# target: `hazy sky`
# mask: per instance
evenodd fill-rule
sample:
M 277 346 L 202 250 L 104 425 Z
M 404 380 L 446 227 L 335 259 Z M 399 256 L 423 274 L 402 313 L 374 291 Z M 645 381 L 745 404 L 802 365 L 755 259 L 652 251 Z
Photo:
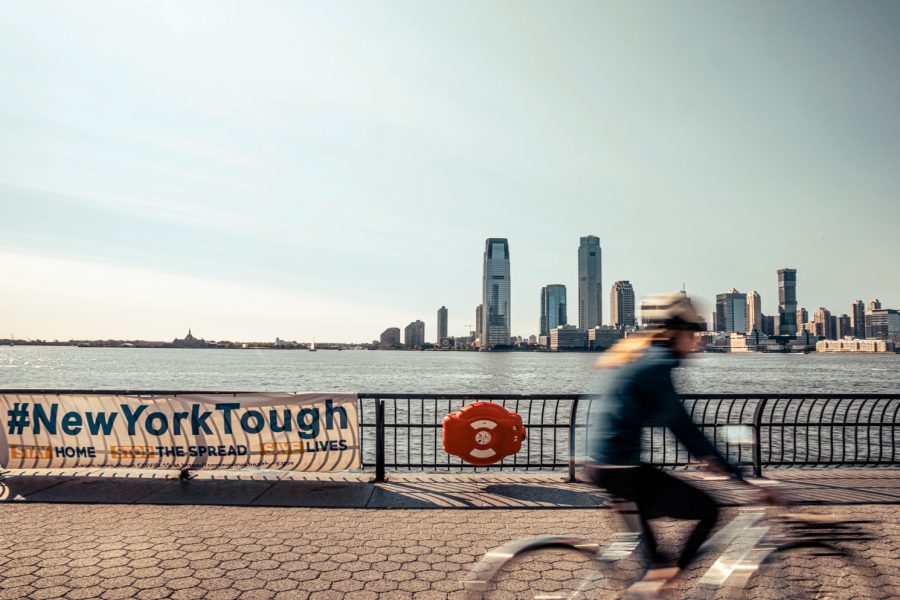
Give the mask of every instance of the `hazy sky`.
M 711 306 L 716 292 L 759 290 L 766 313 L 777 306 L 776 268 L 797 267 L 799 304 L 845 314 L 853 300 L 880 297 L 886 307 L 900 307 L 900 3 L 894 2 L 397 2 L 25 2 L 0 0 L 0 337 L 170 339 L 192 330 L 207 339 L 372 341 L 387 327 L 425 320 L 427 340 L 434 340 L 437 308 L 447 305 L 451 335 L 466 333 L 481 295 L 481 262 L 485 237 L 510 238 L 513 334 L 538 333 L 540 287 L 552 282 L 568 285 L 570 322 L 577 322 L 577 248 L 580 235 L 597 234 L 603 246 L 604 320 L 608 320 L 608 290 L 614 280 L 629 279 L 639 296 L 682 287 Z

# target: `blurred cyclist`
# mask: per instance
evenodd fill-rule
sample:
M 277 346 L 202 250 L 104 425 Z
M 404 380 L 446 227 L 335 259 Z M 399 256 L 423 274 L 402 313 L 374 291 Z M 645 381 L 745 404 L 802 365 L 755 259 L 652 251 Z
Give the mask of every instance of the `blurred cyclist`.
M 715 525 L 718 514 L 717 504 L 708 494 L 684 481 L 641 461 L 642 433 L 644 427 L 668 427 L 691 454 L 706 462 L 713 470 L 740 478 L 739 470 L 728 463 L 691 420 L 673 384 L 672 371 L 694 348 L 696 331 L 701 329 L 701 320 L 687 295 L 681 292 L 657 296 L 643 304 L 642 318 L 650 330 L 644 335 L 626 338 L 613 347 L 598 361 L 597 368 L 615 368 L 605 390 L 591 390 L 597 394 L 592 408 L 588 466 L 586 472 L 592 481 L 612 494 L 636 504 L 650 563 L 644 581 L 667 580 L 674 576 L 690 562 Z M 659 552 L 649 520 L 661 517 L 699 521 L 676 561 L 668 561 Z

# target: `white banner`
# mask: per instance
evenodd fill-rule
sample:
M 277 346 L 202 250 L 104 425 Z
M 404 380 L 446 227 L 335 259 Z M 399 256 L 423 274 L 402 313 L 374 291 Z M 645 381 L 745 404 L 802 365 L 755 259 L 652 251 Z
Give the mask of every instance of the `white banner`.
M 201 394 L 161 396 L 74 394 L 0 394 L 0 413 L 5 419 L 0 438 L 0 466 L 15 469 L 48 468 L 116 467 L 180 469 L 262 468 L 301 471 L 326 471 L 356 469 L 362 467 L 356 394 L 282 393 Z

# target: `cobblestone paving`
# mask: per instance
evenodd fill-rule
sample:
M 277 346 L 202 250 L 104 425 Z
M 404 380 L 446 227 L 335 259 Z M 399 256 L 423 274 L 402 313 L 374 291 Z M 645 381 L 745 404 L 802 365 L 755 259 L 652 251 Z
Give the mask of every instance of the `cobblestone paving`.
M 460 581 L 483 552 L 511 539 L 528 535 L 574 533 L 605 541 L 617 526 L 616 516 L 605 510 L 410 510 L 34 504 L 0 505 L 0 598 L 142 599 L 241 598 L 256 599 L 279 598 L 465 598 Z M 879 539 L 859 548 L 861 577 L 848 577 L 842 588 L 827 597 L 890 598 L 900 594 L 900 509 L 884 506 L 812 507 L 811 511 L 880 520 Z M 756 586 L 755 597 L 778 598 L 803 597 L 803 583 L 836 569 L 833 558 L 804 555 Z M 695 598 L 691 587 L 699 568 L 677 584 L 667 597 Z M 683 536 L 685 528 L 671 522 L 660 527 L 662 543 Z M 531 570 L 525 578 L 538 582 L 560 572 Z M 524 586 L 520 583 L 507 597 L 521 597 Z M 732 509 L 723 511 L 723 519 L 735 515 Z

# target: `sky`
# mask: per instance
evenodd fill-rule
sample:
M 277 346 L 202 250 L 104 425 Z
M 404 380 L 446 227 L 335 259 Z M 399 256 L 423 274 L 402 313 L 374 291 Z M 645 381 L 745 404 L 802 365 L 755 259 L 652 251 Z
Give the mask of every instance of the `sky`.
M 569 322 L 577 322 L 577 248 L 581 235 L 598 235 L 603 248 L 604 322 L 608 322 L 608 291 L 615 280 L 631 280 L 638 297 L 684 287 L 711 310 L 717 292 L 758 290 L 766 314 L 777 312 L 777 268 L 797 268 L 799 305 L 848 314 L 852 300 L 880 298 L 885 307 L 900 309 L 900 2 L 534 2 L 530 1 L 380 2 L 0 2 L 0 338 L 171 340 L 188 332 L 212 340 L 372 341 L 386 328 L 422 319 L 433 342 L 438 307 L 448 307 L 450 336 L 467 334 L 480 301 L 484 239 L 505 236 L 510 242 L 513 336 L 538 333 L 540 288 L 554 282 L 568 286 Z

